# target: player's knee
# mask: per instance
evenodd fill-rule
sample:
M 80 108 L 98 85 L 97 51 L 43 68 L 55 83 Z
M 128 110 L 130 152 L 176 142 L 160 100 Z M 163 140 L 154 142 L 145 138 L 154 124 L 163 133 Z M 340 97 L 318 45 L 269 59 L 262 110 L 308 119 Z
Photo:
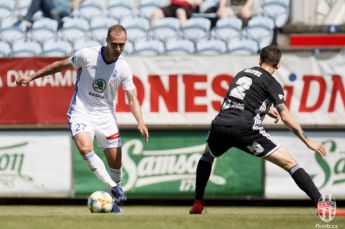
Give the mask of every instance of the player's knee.
M 286 160 L 285 160 L 282 167 L 287 171 L 288 171 L 293 167 L 299 163 L 295 160 L 291 158 L 292 159 Z
M 80 153 L 84 155 L 89 153 L 93 151 L 93 149 L 92 145 L 84 144 L 83 145 L 79 145 L 78 148 Z

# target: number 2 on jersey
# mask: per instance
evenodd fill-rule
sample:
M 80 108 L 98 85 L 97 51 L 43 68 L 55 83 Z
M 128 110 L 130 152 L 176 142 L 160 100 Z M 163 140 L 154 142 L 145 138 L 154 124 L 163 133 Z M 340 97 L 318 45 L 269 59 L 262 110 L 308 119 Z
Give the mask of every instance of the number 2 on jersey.
M 246 76 L 244 76 L 240 78 L 236 81 L 236 87 L 231 90 L 230 92 L 230 96 L 243 100 L 245 96 L 245 91 L 249 89 L 252 83 L 252 79 Z

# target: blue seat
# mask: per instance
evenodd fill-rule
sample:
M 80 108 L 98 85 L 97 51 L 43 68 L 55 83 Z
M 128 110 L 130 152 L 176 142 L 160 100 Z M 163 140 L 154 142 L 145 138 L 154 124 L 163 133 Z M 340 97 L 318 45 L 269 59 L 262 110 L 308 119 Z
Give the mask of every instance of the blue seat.
M 272 43 L 273 36 L 274 22 L 271 18 L 267 17 L 259 16 L 257 16 L 250 19 L 246 28 L 245 32 L 245 36 L 258 42 L 259 46 L 260 49 Z
M 124 17 L 130 16 L 134 14 L 134 5 L 133 0 L 125 0 L 127 1 L 119 0 L 111 0 L 108 4 L 107 8 L 108 16 L 115 18 L 117 21 L 121 21 Z
M 0 40 L 7 41 L 5 42 L 11 43 L 14 41 L 18 40 L 25 39 L 26 35 L 26 27 L 24 23 L 23 22 L 19 22 L 17 18 L 13 17 L 10 17 L 5 19 L 1 21 L 0 36 Z
M 170 17 L 166 18 L 163 18 L 157 21 L 156 25 L 150 29 L 150 36 L 154 39 L 165 41 L 169 39 L 177 39 L 179 35 L 180 25 L 180 23 L 178 19 Z
M 121 22 L 121 23 L 126 29 L 127 33 L 127 37 L 130 41 L 135 42 L 136 40 L 143 39 L 147 39 L 148 35 L 148 32 L 150 28 L 149 22 L 147 19 L 140 17 L 125 17 Z
M 261 14 L 264 16 L 269 17 L 273 19 L 276 27 L 280 28 L 284 26 L 287 22 L 289 18 L 290 10 L 290 5 L 289 0 L 274 0 L 276 1 L 271 0 L 267 0 L 261 5 L 262 10 Z
M 31 41 L 19 40 L 14 43 L 12 49 L 12 55 L 15 57 L 25 57 L 38 56 L 42 53 L 42 49 L 40 44 L 39 43 L 35 41 Z
M 141 0 L 139 6 L 139 15 L 147 19 L 151 19 L 152 16 L 155 10 L 163 6 L 165 2 L 161 0 Z
M 259 50 L 259 47 L 257 42 L 253 40 L 249 39 L 233 39 L 228 42 L 228 50 L 231 54 L 244 55 L 256 54 Z
M 222 19 L 218 20 L 216 24 L 214 29 L 211 31 L 212 37 L 217 39 L 221 39 L 225 41 L 229 41 L 230 39 L 237 38 L 241 36 L 242 26 L 242 20 L 236 17 L 230 17 L 232 18 Z
M 5 57 L 10 55 L 11 53 L 11 49 L 10 45 L 6 42 L 2 41 L 0 41 L 0 57 Z
M 166 54 L 171 55 L 177 55 L 194 54 L 195 50 L 195 46 L 193 41 L 189 40 L 181 39 L 176 39 L 178 40 L 171 39 L 166 42 Z
M 143 39 L 145 40 L 139 40 L 134 43 L 134 54 L 140 55 L 143 56 L 150 56 L 159 55 L 165 52 L 165 47 L 163 42 L 158 40 L 149 40 Z
M 134 46 L 132 42 L 128 41 L 127 40 L 125 47 L 124 51 L 123 51 L 125 55 L 131 55 L 134 51 Z
M 104 7 L 101 1 L 86 0 L 81 3 L 75 13 L 75 16 L 78 17 L 83 18 L 91 22 L 95 17 L 104 15 Z
M 74 51 L 76 51 L 80 49 L 85 48 L 97 46 L 101 46 L 101 43 L 97 41 L 93 40 L 89 40 L 81 39 L 80 40 L 76 40 L 73 44 Z
M 49 40 L 44 41 L 43 46 L 43 55 L 46 56 L 69 56 L 72 54 L 73 50 L 72 46 L 68 41 L 51 39 Z
M 72 18 L 74 19 L 69 19 L 64 22 L 62 29 L 58 32 L 58 36 L 60 39 L 64 39 L 70 42 L 74 42 L 74 41 L 79 39 L 88 37 L 89 28 L 89 24 L 87 20 L 82 18 Z
M 10 17 L 12 15 L 15 8 L 15 1 L 11 0 L 13 1 L 5 0 L 1 0 L 0 3 L 0 20 L 2 20 L 7 17 Z
M 183 38 L 195 41 L 203 39 L 207 39 L 209 35 L 211 24 L 210 20 L 205 18 L 199 17 L 195 18 L 192 18 L 188 19 L 187 24 L 182 30 L 182 34 Z
M 197 42 L 196 47 L 196 52 L 197 54 L 208 55 L 213 55 L 222 54 L 227 52 L 227 46 L 226 42 L 222 40 L 212 39 L 210 40 L 201 40 Z
M 48 18 L 41 18 L 33 23 L 32 28 L 28 34 L 29 38 L 36 41 L 41 42 L 48 39 L 55 38 L 58 26 L 58 22 L 55 20 Z
M 101 16 L 99 17 L 95 17 L 91 22 L 90 28 L 91 32 L 91 38 L 94 40 L 96 40 L 102 43 L 104 43 L 107 35 L 108 28 L 113 25 L 118 24 L 118 21 L 114 18 Z

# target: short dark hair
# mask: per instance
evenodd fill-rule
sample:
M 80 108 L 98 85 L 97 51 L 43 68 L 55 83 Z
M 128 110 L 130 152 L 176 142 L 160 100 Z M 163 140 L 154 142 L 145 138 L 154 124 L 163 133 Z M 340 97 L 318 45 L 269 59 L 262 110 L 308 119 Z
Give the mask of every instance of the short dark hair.
M 282 55 L 281 51 L 277 46 L 273 45 L 270 45 L 263 48 L 260 53 L 260 59 L 262 63 L 265 63 L 277 68 L 278 65 L 280 61 Z
M 127 36 L 127 34 L 126 30 L 122 25 L 118 24 L 115 24 L 117 25 L 114 25 L 110 27 L 109 27 L 107 35 L 109 37 L 112 32 L 114 32 L 119 33 L 123 31 Z

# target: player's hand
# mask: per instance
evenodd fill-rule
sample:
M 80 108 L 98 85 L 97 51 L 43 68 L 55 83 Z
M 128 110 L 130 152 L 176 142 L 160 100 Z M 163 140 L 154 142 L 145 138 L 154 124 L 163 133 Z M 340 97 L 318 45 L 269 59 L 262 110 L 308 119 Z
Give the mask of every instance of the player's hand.
M 310 139 L 308 139 L 306 144 L 308 148 L 309 148 L 314 151 L 315 151 L 321 155 L 322 156 L 326 156 L 327 153 L 326 152 L 325 148 L 322 143 L 317 142 Z
M 24 75 L 20 77 L 16 80 L 16 83 L 18 86 L 27 85 L 32 81 L 32 78 L 26 75 Z
M 274 108 L 273 108 L 269 109 L 269 110 L 267 114 L 272 118 L 275 119 L 274 123 L 278 123 L 279 119 L 279 115 L 278 111 Z
M 145 142 L 148 142 L 149 136 L 148 130 L 144 123 L 140 123 L 138 124 L 138 128 L 139 132 L 143 135 L 141 136 L 144 136 Z

